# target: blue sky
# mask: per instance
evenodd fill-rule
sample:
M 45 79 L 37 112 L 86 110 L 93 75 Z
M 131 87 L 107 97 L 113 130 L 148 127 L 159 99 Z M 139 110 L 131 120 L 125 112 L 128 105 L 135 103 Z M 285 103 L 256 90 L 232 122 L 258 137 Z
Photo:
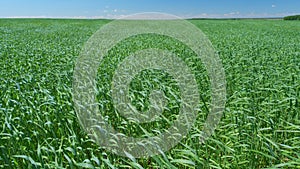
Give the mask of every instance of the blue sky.
M 0 17 L 59 17 L 82 18 L 116 18 L 120 16 L 125 15 L 143 12 L 160 12 L 172 14 L 182 17 L 216 17 L 220 18 L 227 17 L 275 17 L 293 14 L 300 14 L 300 0 L 0 0 Z

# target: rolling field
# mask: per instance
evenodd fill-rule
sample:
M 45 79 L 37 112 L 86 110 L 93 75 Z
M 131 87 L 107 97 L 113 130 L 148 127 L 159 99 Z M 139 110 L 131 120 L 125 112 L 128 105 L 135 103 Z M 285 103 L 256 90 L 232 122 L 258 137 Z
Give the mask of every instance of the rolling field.
M 0 19 L 0 168 L 186 168 L 300 168 L 300 28 L 300 21 L 268 20 L 189 20 L 205 33 L 218 53 L 223 65 L 226 75 L 227 100 L 224 114 L 214 134 L 203 144 L 199 142 L 199 135 L 206 117 L 210 100 L 209 81 L 204 66 L 197 60 L 193 59 L 192 53 L 183 45 L 171 40 L 166 47 L 183 58 L 189 55 L 192 59 L 189 65 L 193 67 L 193 71 L 196 75 L 201 97 L 201 110 L 194 127 L 180 143 L 169 151 L 163 154 L 147 158 L 121 157 L 109 152 L 99 146 L 84 132 L 77 118 L 72 97 L 72 86 L 75 63 L 85 42 L 102 26 L 111 21 L 105 20 L 16 19 Z M 118 62 L 118 54 L 122 60 L 132 50 L 144 48 L 144 44 L 155 48 L 155 40 L 166 37 L 148 37 L 136 37 L 124 42 L 123 46 L 114 49 L 99 67 L 97 83 L 100 93 L 97 97 L 100 103 L 102 112 L 111 118 L 111 123 L 120 126 L 118 130 L 137 137 L 142 137 L 144 132 L 137 126 L 114 114 L 115 112 L 110 103 L 109 84 Z M 154 135 L 157 131 L 169 126 L 169 122 L 175 118 L 178 107 L 178 90 L 171 77 L 159 71 L 144 71 L 131 84 L 130 93 L 135 106 L 140 110 L 147 109 L 149 90 L 158 87 L 162 80 L 168 88 L 163 88 L 170 99 L 168 106 L 173 107 L 164 112 L 168 118 L 160 123 L 146 124 L 141 127 Z M 140 91 L 146 89 L 145 95 Z M 141 42 L 142 46 L 134 42 Z

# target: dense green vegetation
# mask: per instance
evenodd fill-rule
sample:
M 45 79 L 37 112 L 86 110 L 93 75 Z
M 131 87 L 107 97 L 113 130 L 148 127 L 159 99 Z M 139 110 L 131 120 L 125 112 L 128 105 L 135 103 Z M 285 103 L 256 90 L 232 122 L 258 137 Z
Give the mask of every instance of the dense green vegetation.
M 300 20 L 300 15 L 295 15 L 291 16 L 288 16 L 284 17 L 284 20 Z
M 296 168 L 300 166 L 300 28 L 299 22 L 287 22 L 280 20 L 190 20 L 206 34 L 221 57 L 226 74 L 227 86 L 227 103 L 223 118 L 214 135 L 207 140 L 205 144 L 200 144 L 198 138 L 206 114 L 205 105 L 209 103 L 209 94 L 206 74 L 201 64 L 196 65 L 197 81 L 200 85 L 199 89 L 204 101 L 201 105 L 203 109 L 198 118 L 194 128 L 181 143 L 165 154 L 143 159 L 126 158 L 115 155 L 96 145 L 93 140 L 89 138 L 79 124 L 72 102 L 72 77 L 76 59 L 83 45 L 94 32 L 109 21 L 103 20 L 61 20 L 39 19 L 0 19 L 0 130 L 0 168 L 231 168 Z M 151 72 L 144 71 L 140 74 L 142 81 L 134 80 L 130 86 L 143 89 L 147 82 L 144 78 L 150 78 L 161 75 L 160 81 L 167 79 L 168 86 L 172 88 L 172 78 L 157 71 Z M 115 67 L 116 57 L 107 57 L 99 67 L 99 72 L 98 87 L 102 90 L 101 83 L 105 74 L 109 78 Z M 170 42 L 170 49 L 180 55 L 192 54 L 187 50 L 181 50 L 182 46 L 175 42 Z M 116 52 L 126 55 L 127 50 L 135 50 L 135 46 L 131 46 L 128 40 L 120 49 L 112 51 L 112 56 Z M 135 125 L 119 129 L 127 133 L 132 128 L 131 134 L 140 135 Z M 131 94 L 144 102 L 148 102 L 135 90 L 131 89 Z M 141 44 L 156 45 L 149 38 L 145 38 Z M 99 95 L 98 100 L 105 99 L 109 100 L 109 95 Z M 177 90 L 175 85 L 172 89 L 167 91 Z M 153 83 L 154 88 L 159 84 Z M 106 93 L 105 88 L 100 92 Z M 103 107 L 108 110 L 109 105 Z M 114 122 L 119 122 L 117 117 Z M 176 102 L 170 105 L 176 106 Z

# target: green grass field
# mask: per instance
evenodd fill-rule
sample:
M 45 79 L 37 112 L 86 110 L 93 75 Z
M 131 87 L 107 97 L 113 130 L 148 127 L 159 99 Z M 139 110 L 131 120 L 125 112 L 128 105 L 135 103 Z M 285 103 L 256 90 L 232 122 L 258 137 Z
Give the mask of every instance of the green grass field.
M 208 89 L 207 76 L 200 63 L 197 76 L 202 90 L 199 91 L 203 98 L 201 105 L 203 109 L 198 118 L 194 128 L 180 143 L 168 152 L 149 158 L 134 159 L 117 156 L 102 148 L 89 138 L 80 125 L 75 112 L 72 100 L 72 92 L 73 70 L 78 56 L 84 43 L 103 25 L 111 21 L 105 20 L 76 20 L 42 19 L 0 19 L 0 150 L 0 168 L 176 168 L 300 168 L 300 33 L 300 22 L 296 21 L 270 20 L 191 20 L 189 21 L 201 29 L 208 37 L 221 58 L 226 75 L 227 97 L 226 109 L 214 135 L 203 144 L 199 143 L 198 137 L 207 113 L 206 107 L 210 98 Z M 113 58 L 107 57 L 104 64 L 100 65 L 100 73 L 98 81 L 100 89 L 103 75 L 112 73 L 110 62 Z M 142 135 L 136 126 L 128 125 L 119 129 L 127 134 Z M 156 76 L 161 76 L 160 72 L 144 73 L 141 78 Z M 132 90 L 132 95 L 146 104 L 146 100 Z M 109 116 L 111 109 L 104 106 L 104 110 Z M 142 126 L 150 131 L 154 129 L 149 125 Z M 105 99 L 107 95 L 100 95 L 98 99 Z M 167 127 L 167 123 L 156 127 Z M 171 50 L 176 52 L 181 46 Z M 135 84 L 144 85 L 136 80 Z M 160 79 L 168 79 L 172 81 L 168 76 Z M 176 107 L 176 103 L 170 104 Z M 118 122 L 117 117 L 114 122 Z

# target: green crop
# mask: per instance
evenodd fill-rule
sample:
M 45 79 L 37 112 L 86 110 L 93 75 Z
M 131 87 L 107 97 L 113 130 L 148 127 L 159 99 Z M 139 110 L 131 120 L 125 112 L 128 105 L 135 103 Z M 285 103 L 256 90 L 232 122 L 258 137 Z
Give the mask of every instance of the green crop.
M 97 81 L 99 107 L 104 116 L 109 117 L 110 123 L 125 134 L 143 138 L 144 132 L 155 134 L 167 127 L 176 116 L 180 99 L 180 93 L 173 79 L 167 73 L 157 70 L 149 70 L 141 72 L 130 84 L 130 95 L 134 106 L 141 111 L 149 108 L 149 94 L 152 89 L 162 89 L 168 98 L 168 109 L 163 114 L 166 118 L 161 122 L 137 125 L 117 115 L 112 105 L 110 93 L 110 83 L 114 71 L 120 61 L 131 52 L 145 48 L 159 48 L 155 40 L 160 40 L 165 42 L 163 47 L 177 54 L 194 71 L 199 87 L 199 92 L 201 99 L 199 116 L 195 125 L 186 137 L 176 146 L 169 151 L 155 157 L 136 159 L 128 154 L 128 158 L 118 156 L 100 147 L 84 132 L 77 118 L 72 100 L 72 84 L 73 72 L 77 58 L 85 42 L 103 25 L 111 21 L 105 20 L 72 20 L 38 19 L 0 19 L 0 168 L 189 168 L 295 168 L 300 167 L 300 23 L 280 20 L 191 20 L 190 22 L 200 28 L 208 37 L 221 58 L 226 74 L 227 98 L 226 109 L 223 117 L 214 135 L 203 144 L 199 143 L 199 136 L 208 111 L 210 100 L 209 81 L 205 68 L 202 64 L 186 46 L 177 41 L 162 36 L 148 35 L 132 37 L 110 51 L 109 55 L 99 65 Z

